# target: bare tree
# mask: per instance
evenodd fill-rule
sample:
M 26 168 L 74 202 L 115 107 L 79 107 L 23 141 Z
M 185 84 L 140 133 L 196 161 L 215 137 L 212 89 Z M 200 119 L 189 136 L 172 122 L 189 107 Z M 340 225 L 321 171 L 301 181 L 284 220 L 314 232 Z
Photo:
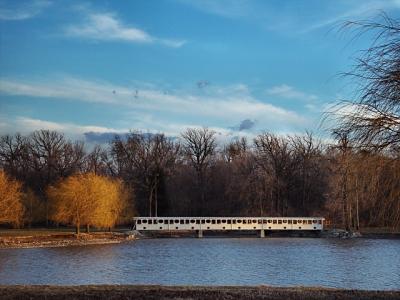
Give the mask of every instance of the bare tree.
M 169 175 L 174 165 L 178 155 L 179 147 L 170 139 L 163 134 L 146 134 L 139 132 L 132 132 L 125 141 L 117 137 L 112 144 L 112 154 L 117 163 L 113 164 L 116 166 L 120 175 L 127 181 L 140 188 L 147 198 L 147 211 L 150 216 L 158 215 L 158 203 L 160 183 Z M 138 198 L 138 208 L 144 210 L 144 206 Z
M 350 167 L 350 161 L 352 153 L 352 147 L 349 140 L 347 135 L 341 132 L 335 132 L 335 138 L 337 141 L 337 145 L 333 146 L 334 149 L 338 150 L 338 157 L 336 163 L 338 178 L 338 187 L 339 197 L 341 201 L 342 205 L 342 220 L 346 230 L 349 231 L 351 230 L 352 218 L 352 211 L 351 213 L 352 206 L 351 202 L 352 198 L 349 197 L 349 189 Z
M 92 172 L 97 175 L 104 175 L 108 174 L 109 168 L 108 154 L 106 150 L 101 147 L 100 145 L 96 145 L 93 149 L 85 158 L 85 166 L 84 168 L 86 172 Z
M 224 146 L 222 153 L 223 157 L 227 162 L 231 162 L 236 159 L 241 159 L 247 152 L 249 148 L 249 146 L 246 137 L 241 138 L 233 141 Z
M 343 101 L 337 108 L 333 110 L 333 114 L 339 122 L 338 127 L 333 131 L 345 133 L 355 146 L 376 150 L 389 149 L 399 151 L 400 147 L 400 23 L 383 13 L 381 22 L 347 22 L 344 27 L 358 28 L 359 35 L 367 32 L 375 35 L 373 43 L 356 61 L 355 69 L 344 74 L 357 84 L 355 98 L 349 101 Z
M 49 217 L 49 206 L 48 199 L 46 196 L 46 190 L 47 186 L 54 183 L 61 178 L 71 175 L 80 170 L 83 164 L 83 159 L 85 154 L 83 143 L 79 142 L 73 143 L 65 139 L 64 135 L 55 131 L 43 130 L 32 132 L 29 138 L 29 144 L 28 142 L 29 152 L 28 162 L 30 165 L 30 181 L 28 184 L 33 187 L 36 192 L 45 200 L 46 214 L 46 224 L 48 224 Z
M 192 166 L 195 170 L 197 178 L 197 184 L 200 194 L 199 204 L 198 202 L 196 207 L 200 207 L 199 211 L 204 207 L 206 195 L 207 175 L 207 171 L 211 164 L 213 156 L 214 156 L 216 147 L 215 132 L 207 128 L 189 128 L 182 134 L 183 142 L 183 149 L 186 157 Z
M 275 202 L 275 205 L 271 205 L 271 210 L 273 209 L 276 213 L 282 216 L 287 215 L 290 184 L 291 173 L 293 172 L 293 165 L 292 150 L 290 147 L 288 140 L 269 133 L 265 133 L 258 136 L 254 141 L 256 152 L 256 161 L 263 171 L 270 176 L 270 188 L 274 191 L 274 195 L 270 200 Z
M 290 145 L 293 151 L 293 156 L 296 172 L 295 176 L 299 186 L 300 192 L 297 196 L 302 200 L 298 201 L 299 207 L 303 213 L 307 214 L 311 212 L 316 204 L 320 204 L 323 202 L 324 198 L 320 196 L 324 191 L 322 190 L 326 187 L 324 179 L 325 175 L 324 173 L 323 156 L 321 142 L 314 137 L 312 133 L 307 132 L 303 135 L 297 135 L 289 137 Z
M 158 199 L 160 183 L 164 183 L 165 177 L 171 175 L 174 169 L 175 165 L 180 149 L 179 144 L 175 144 L 172 140 L 168 138 L 163 134 L 157 134 L 153 136 L 151 141 L 152 145 L 152 180 L 153 182 L 151 186 L 153 191 L 152 194 L 154 200 L 153 202 L 151 198 L 150 206 L 154 202 L 154 215 L 157 216 L 158 214 Z
M 5 135 L 0 138 L 0 166 L 6 171 L 13 176 L 22 180 L 26 179 L 27 172 L 29 167 L 28 165 L 28 138 L 24 137 L 19 134 L 13 135 Z

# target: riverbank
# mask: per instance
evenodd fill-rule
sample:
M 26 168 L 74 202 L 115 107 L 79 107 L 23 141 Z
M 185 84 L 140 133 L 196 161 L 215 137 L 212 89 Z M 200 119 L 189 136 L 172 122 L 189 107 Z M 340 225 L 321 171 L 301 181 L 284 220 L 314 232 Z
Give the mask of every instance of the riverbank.
M 187 237 L 196 238 L 198 233 L 191 231 L 147 232 L 142 235 L 138 232 L 130 231 L 126 228 L 111 232 L 104 232 L 98 231 L 89 233 L 83 233 L 76 235 L 70 228 L 56 229 L 52 229 L 40 228 L 31 230 L 27 229 L 23 230 L 13 229 L 0 229 L 0 249 L 11 248 L 29 248 L 52 247 L 79 246 L 103 244 L 114 244 L 136 239 L 141 237 L 144 238 L 183 238 Z M 267 232 L 266 238 L 283 237 L 295 237 L 334 238 L 343 237 L 344 230 L 338 229 L 329 229 L 322 232 L 301 232 L 281 231 Z M 386 239 L 400 239 L 400 233 L 396 231 L 391 231 L 385 228 L 365 228 L 360 230 L 360 234 L 353 236 L 359 238 Z M 209 231 L 202 233 L 205 238 L 220 237 L 233 238 L 244 237 L 258 237 L 259 233 L 255 231 L 220 232 L 216 231 Z
M 351 300 L 362 299 L 366 300 L 373 299 L 384 299 L 389 300 L 400 299 L 400 291 L 374 291 L 348 290 L 321 288 L 317 287 L 313 288 L 297 287 L 289 288 L 262 286 L 251 287 L 243 286 L 150 286 L 124 285 L 88 285 L 86 286 L 0 286 L 0 299 L 6 300 L 23 299 L 37 300 L 42 299 L 74 299 L 76 300 L 91 299 L 178 299 L 182 300 L 186 299 L 190 300 L 201 299 L 221 300 L 228 299 L 261 299 L 265 300 L 269 299 L 280 300 L 318 300 L 322 299 Z
M 29 248 L 52 247 L 79 246 L 105 244 L 114 244 L 135 239 L 135 236 L 127 233 L 113 232 L 105 232 L 83 233 L 77 235 L 73 233 L 65 232 L 37 231 L 26 231 L 19 233 L 11 233 L 7 234 L 3 232 L 0 235 L 0 249 L 15 248 Z
M 265 238 L 341 238 L 357 238 L 380 239 L 400 239 L 400 232 L 370 228 L 362 229 L 358 232 L 348 232 L 342 229 L 330 229 L 332 228 L 321 231 L 297 231 L 285 230 L 265 231 Z M 243 237 L 252 238 L 260 237 L 260 232 L 256 230 L 241 231 L 239 230 L 219 231 L 207 230 L 202 232 L 202 238 L 211 238 L 215 237 L 220 238 L 239 238 Z M 185 230 L 176 231 L 173 230 L 169 231 L 150 231 L 142 232 L 143 237 L 150 238 L 197 238 L 198 235 L 197 231 L 190 230 L 184 231 Z
M 377 227 L 361 228 L 357 231 L 347 231 L 343 229 L 339 228 L 331 228 L 327 227 L 321 234 L 321 237 L 328 238 L 357 238 L 380 239 L 400 239 L 400 233 L 397 229 L 390 228 L 384 227 L 386 228 Z

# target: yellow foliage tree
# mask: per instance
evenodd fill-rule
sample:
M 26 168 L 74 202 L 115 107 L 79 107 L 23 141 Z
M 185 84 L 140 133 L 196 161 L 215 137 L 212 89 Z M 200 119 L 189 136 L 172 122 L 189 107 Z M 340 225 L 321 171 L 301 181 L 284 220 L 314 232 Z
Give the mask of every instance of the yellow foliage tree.
M 106 177 L 97 175 L 92 173 L 81 174 L 73 175 L 62 181 L 57 185 L 48 189 L 48 196 L 52 204 L 52 213 L 50 217 L 52 220 L 60 223 L 71 224 L 75 225 L 77 234 L 79 234 L 81 225 L 101 227 L 110 227 L 114 226 L 120 214 L 125 208 L 127 204 L 127 199 L 124 192 L 124 187 L 121 181 L 116 180 L 112 180 Z
M 5 223 L 12 224 L 15 226 L 19 226 L 22 221 L 24 213 L 24 208 L 21 201 L 23 194 L 21 190 L 21 183 L 8 177 L 4 171 L 0 169 L 0 223 Z

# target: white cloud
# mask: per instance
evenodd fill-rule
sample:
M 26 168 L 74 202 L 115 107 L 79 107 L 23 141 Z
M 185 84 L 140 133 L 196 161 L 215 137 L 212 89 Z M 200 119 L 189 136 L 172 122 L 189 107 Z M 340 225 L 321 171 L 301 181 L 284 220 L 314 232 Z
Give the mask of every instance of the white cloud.
M 168 136 L 180 138 L 182 133 L 188 128 L 200 128 L 204 125 L 198 124 L 189 124 L 167 123 L 158 122 L 158 125 L 162 127 L 162 130 L 153 129 L 149 131 L 148 127 L 141 127 L 140 125 L 147 125 L 138 123 L 134 124 L 128 129 L 116 129 L 93 125 L 88 126 L 71 123 L 62 123 L 27 117 L 19 116 L 14 119 L 0 116 L 0 134 L 13 134 L 18 133 L 25 134 L 29 134 L 36 130 L 53 130 L 65 134 L 67 138 L 75 140 L 82 140 L 86 142 L 89 147 L 97 143 L 107 143 L 114 133 L 123 135 L 129 132 L 129 129 L 138 130 L 142 132 L 158 133 L 162 132 Z M 209 129 L 215 131 L 218 144 L 221 146 L 231 141 L 235 138 L 242 137 L 246 137 L 250 140 L 256 137 L 256 133 L 248 132 L 246 133 L 212 125 Z
M 132 27 L 128 27 L 120 23 L 120 21 L 114 16 L 110 14 L 92 14 L 88 16 L 88 21 L 84 24 L 76 25 L 72 25 L 66 28 L 66 33 L 71 36 L 86 37 L 97 40 L 123 40 L 135 42 L 142 42 L 146 43 L 153 42 L 153 38 L 145 32 L 139 29 Z
M 80 24 L 67 26 L 65 29 L 66 36 L 82 38 L 98 41 L 122 41 L 134 43 L 158 43 L 169 47 L 178 48 L 183 46 L 187 41 L 182 40 L 164 39 L 155 37 L 143 30 L 135 27 L 123 24 L 114 13 L 88 13 L 84 22 Z
M 298 90 L 291 86 L 284 84 L 272 87 L 267 90 L 267 94 L 274 96 L 291 99 L 306 100 L 316 100 L 319 98 L 315 95 L 306 93 L 302 91 Z
M 292 111 L 276 106 L 253 97 L 246 86 L 242 84 L 223 87 L 214 86 L 205 93 L 197 94 L 185 91 L 177 90 L 167 93 L 161 90 L 147 87 L 142 88 L 116 85 L 100 81 L 90 81 L 77 78 L 67 77 L 63 78 L 47 78 L 41 81 L 24 81 L 9 79 L 0 79 L 0 94 L 12 95 L 58 99 L 62 99 L 107 104 L 117 106 L 127 107 L 135 111 L 140 111 L 154 114 L 173 115 L 178 118 L 187 118 L 197 119 L 202 118 L 207 121 L 225 123 L 229 126 L 245 119 L 267 120 L 263 123 L 276 124 L 282 123 L 294 126 L 303 125 L 307 122 L 303 117 Z
M 117 85 L 109 82 L 83 79 L 57 75 L 39 79 L 24 80 L 8 78 L 0 79 L 0 98 L 12 102 L 12 96 L 24 96 L 29 101 L 39 104 L 40 98 L 45 98 L 59 102 L 73 101 L 75 107 L 79 109 L 79 102 L 105 105 L 105 109 L 109 108 L 118 113 L 119 117 L 112 121 L 112 128 L 104 127 L 101 119 L 99 124 L 88 126 L 67 123 L 49 122 L 45 114 L 36 119 L 19 115 L 17 124 L 0 118 L 0 122 L 10 124 L 6 129 L 0 124 L 0 132 L 14 132 L 21 129 L 30 131 L 43 128 L 62 131 L 74 136 L 81 135 L 85 132 L 126 132 L 130 129 L 153 132 L 163 132 L 170 136 L 177 136 L 188 127 L 200 127 L 207 126 L 218 131 L 222 139 L 228 140 L 236 136 L 247 136 L 251 138 L 261 131 L 266 130 L 277 133 L 301 132 L 306 128 L 312 128 L 314 124 L 313 118 L 307 117 L 290 110 L 272 104 L 253 96 L 248 87 L 243 84 L 237 84 L 226 86 L 211 85 L 205 90 L 174 90 L 170 88 L 168 92 L 150 83 L 132 83 L 132 85 Z M 257 120 L 254 127 L 244 132 L 231 127 L 246 119 Z
M 113 133 L 128 132 L 128 130 L 121 129 L 117 129 L 94 125 L 82 125 L 71 123 L 56 122 L 22 116 L 18 116 L 13 119 L 9 117 L 4 116 L 0 116 L 0 133 L 14 133 L 18 132 L 24 134 L 28 134 L 36 130 L 46 129 L 47 130 L 52 130 L 62 132 L 73 138 L 83 138 L 83 134 L 87 132 L 104 133 Z
M 7 7 L 3 6 L 4 4 L 0 7 L 0 20 L 8 20 L 12 21 L 28 19 L 34 17 L 39 14 L 47 7 L 51 5 L 51 2 L 47 0 L 36 0 L 29 2 L 21 3 L 20 1 L 16 1 L 12 7 Z
M 116 130 L 116 129 L 99 126 L 91 125 L 79 125 L 71 123 L 63 123 L 53 122 L 36 119 L 25 117 L 18 117 L 16 120 L 17 125 L 21 126 L 22 128 L 26 128 L 30 130 L 30 131 L 42 129 L 46 129 L 59 131 L 63 131 L 76 134 L 82 134 L 86 132 L 94 132 L 98 133 L 111 132 L 122 132 L 125 130 Z

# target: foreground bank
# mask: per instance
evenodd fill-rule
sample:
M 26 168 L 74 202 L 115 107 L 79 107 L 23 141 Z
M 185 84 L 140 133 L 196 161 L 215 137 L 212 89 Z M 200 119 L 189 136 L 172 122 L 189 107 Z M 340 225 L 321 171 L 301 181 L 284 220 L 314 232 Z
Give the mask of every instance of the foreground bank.
M 83 233 L 78 235 L 70 233 L 60 233 L 38 234 L 15 236 L 0 236 L 0 249 L 5 248 L 30 248 L 53 247 L 77 246 L 107 244 L 113 244 L 135 239 L 135 236 L 127 233 L 109 232 L 98 232 L 94 233 L 86 234 Z
M 189 299 L 213 299 L 217 300 L 232 299 L 259 299 L 290 300 L 305 299 L 309 300 L 330 299 L 338 299 L 349 300 L 362 299 L 366 300 L 373 299 L 400 299 L 400 291 L 375 291 L 347 290 L 320 288 L 306 288 L 302 287 L 290 288 L 286 288 L 262 286 L 251 287 L 237 286 L 222 286 L 218 287 L 198 286 L 148 286 L 126 285 L 98 285 L 76 286 L 0 286 L 0 299 L 6 300 L 21 299 L 39 300 L 40 299 L 74 299 L 78 300 L 85 299 Z

